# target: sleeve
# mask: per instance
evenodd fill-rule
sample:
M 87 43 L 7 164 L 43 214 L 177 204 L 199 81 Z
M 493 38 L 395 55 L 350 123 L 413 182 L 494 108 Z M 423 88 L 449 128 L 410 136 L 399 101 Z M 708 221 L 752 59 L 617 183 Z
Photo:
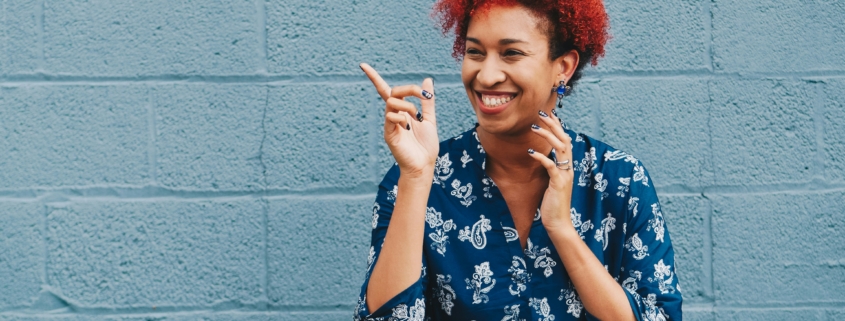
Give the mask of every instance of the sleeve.
M 423 254 L 420 279 L 415 283 L 392 298 L 376 311 L 370 312 L 366 302 L 366 291 L 369 283 L 372 270 L 379 256 L 391 217 L 398 191 L 397 185 L 399 174 L 398 166 L 393 166 L 380 184 L 373 209 L 371 246 L 369 252 L 366 275 L 358 298 L 358 302 L 354 315 L 354 320 L 378 321 L 389 320 L 423 320 L 425 313 L 425 300 L 424 291 L 427 285 L 426 266 L 426 258 Z
M 657 196 L 649 176 L 642 163 L 636 162 L 630 181 L 631 190 L 627 202 L 625 241 L 622 258 L 622 270 L 619 280 L 624 288 L 636 317 L 640 321 L 674 320 L 678 321 L 682 320 L 682 298 L 674 265 L 674 252 Z

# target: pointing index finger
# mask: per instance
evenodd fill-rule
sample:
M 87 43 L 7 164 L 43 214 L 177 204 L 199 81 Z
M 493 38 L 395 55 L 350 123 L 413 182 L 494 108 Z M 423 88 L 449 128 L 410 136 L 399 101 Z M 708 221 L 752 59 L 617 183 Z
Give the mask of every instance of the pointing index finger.
M 359 66 L 364 72 L 373 84 L 379 94 L 385 102 L 391 96 L 391 88 L 380 76 L 376 71 L 376 70 L 369 65 L 365 63 L 361 63 Z

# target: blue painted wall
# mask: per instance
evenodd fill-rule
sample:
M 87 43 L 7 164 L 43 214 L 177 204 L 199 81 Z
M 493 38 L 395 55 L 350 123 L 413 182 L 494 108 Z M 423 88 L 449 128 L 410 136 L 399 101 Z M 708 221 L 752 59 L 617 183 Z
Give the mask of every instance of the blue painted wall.
M 451 52 L 451 41 L 441 37 L 428 16 L 432 0 L 414 2 L 389 0 L 323 1 L 0 0 L 0 320 L 349 320 L 368 254 L 370 207 L 377 183 L 392 161 L 380 135 L 381 102 L 356 65 L 370 61 L 393 84 L 417 82 L 427 75 L 436 78 L 441 138 L 452 136 L 474 123 Z M 647 164 L 657 185 L 675 245 L 688 320 L 845 320 L 845 49 L 845 2 L 834 0 L 649 0 L 608 2 L 613 37 L 606 56 L 567 100 L 565 115 L 573 127 L 638 156 Z

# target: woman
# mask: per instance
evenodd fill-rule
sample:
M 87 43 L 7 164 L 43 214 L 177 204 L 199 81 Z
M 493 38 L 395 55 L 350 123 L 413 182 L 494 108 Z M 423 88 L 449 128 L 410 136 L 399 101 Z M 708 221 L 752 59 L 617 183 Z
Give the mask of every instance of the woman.
M 389 87 L 369 65 L 360 65 L 386 102 L 385 139 L 397 163 L 382 180 L 373 212 L 373 234 L 367 275 L 356 310 L 356 320 L 565 320 L 590 319 L 613 320 L 681 320 L 681 295 L 673 265 L 673 251 L 653 185 L 638 159 L 565 127 L 553 108 L 578 78 L 588 60 L 595 65 L 607 39 L 607 18 L 600 0 L 556 2 L 515 0 L 476 2 L 441 0 L 434 6 L 445 30 L 456 30 L 455 57 L 462 57 L 462 81 L 479 122 L 475 128 L 438 144 L 432 79 L 423 80 L 422 86 Z M 412 96 L 421 99 L 421 112 L 403 98 Z

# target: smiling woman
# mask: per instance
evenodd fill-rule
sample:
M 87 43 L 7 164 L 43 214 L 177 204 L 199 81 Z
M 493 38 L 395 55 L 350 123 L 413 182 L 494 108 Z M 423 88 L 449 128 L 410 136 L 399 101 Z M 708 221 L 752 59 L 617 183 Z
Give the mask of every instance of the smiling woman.
M 370 65 L 360 65 L 386 103 L 384 137 L 396 161 L 381 183 L 373 212 L 373 228 L 368 270 L 355 313 L 357 320 L 668 320 L 681 320 L 681 294 L 674 268 L 674 253 L 652 182 L 642 164 L 634 157 L 587 136 L 569 130 L 555 112 L 588 61 L 596 64 L 607 39 L 607 18 L 600 0 L 555 2 L 541 1 L 490 1 L 472 2 L 443 0 L 434 7 L 445 31 L 455 30 L 454 56 L 463 59 L 461 74 L 469 101 L 477 116 L 477 127 L 438 144 L 433 81 L 427 78 L 421 85 L 389 86 Z M 421 98 L 421 110 L 403 98 L 411 96 Z

